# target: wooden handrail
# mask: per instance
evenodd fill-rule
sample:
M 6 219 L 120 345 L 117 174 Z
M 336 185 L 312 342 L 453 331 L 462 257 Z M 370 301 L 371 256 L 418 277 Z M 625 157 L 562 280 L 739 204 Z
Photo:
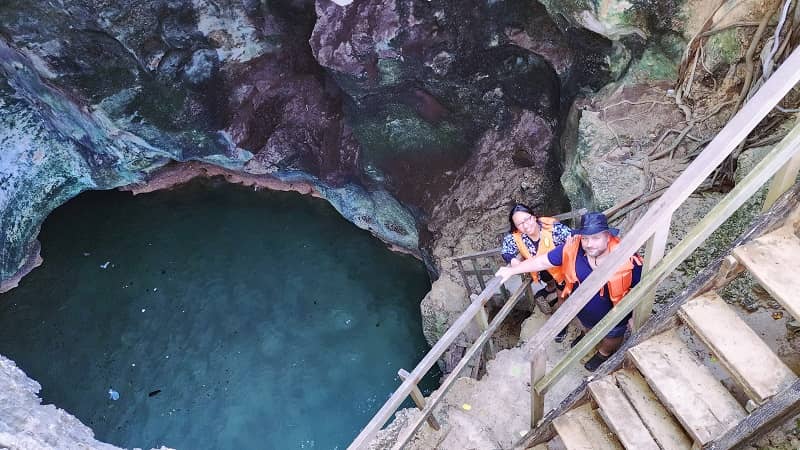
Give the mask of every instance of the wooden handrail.
M 522 296 L 530 283 L 530 279 L 521 285 L 504 305 L 494 318 L 489 326 L 476 340 L 464 355 L 456 367 L 448 376 L 436 392 L 428 398 L 425 408 L 419 416 L 412 422 L 411 426 L 406 426 L 398 437 L 394 446 L 393 450 L 401 449 L 414 435 L 424 421 L 446 394 L 457 379 L 468 363 L 493 334 L 513 309 L 518 301 Z
M 383 405 L 348 448 L 352 450 L 366 448 L 369 443 L 402 403 L 410 394 L 413 389 L 456 339 L 472 321 L 476 315 L 499 289 L 501 285 L 499 277 L 494 277 L 489 282 L 486 287 L 458 318 L 436 343 L 409 375 L 408 377 Z M 434 404 L 430 400 L 427 405 Z
M 536 391 L 541 394 L 545 392 L 566 373 L 567 369 L 578 361 L 587 353 L 615 326 L 657 287 L 658 283 L 687 258 L 696 249 L 723 223 L 734 213 L 795 155 L 800 152 L 800 123 L 774 148 L 697 224 L 650 272 L 646 273 L 637 286 L 632 289 L 625 298 L 604 317 L 551 371 L 535 384 Z

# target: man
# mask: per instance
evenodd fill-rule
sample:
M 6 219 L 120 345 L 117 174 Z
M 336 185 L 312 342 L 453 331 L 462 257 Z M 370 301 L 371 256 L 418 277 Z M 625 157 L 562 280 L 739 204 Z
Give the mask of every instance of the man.
M 574 236 L 566 243 L 558 246 L 552 250 L 521 262 L 513 267 L 503 267 L 495 274 L 505 281 L 513 275 L 529 272 L 545 270 L 555 267 L 561 267 L 566 280 L 565 290 L 567 294 L 573 290 L 590 275 L 593 270 L 607 258 L 621 240 L 617 237 L 619 230 L 609 227 L 605 215 L 598 212 L 590 212 L 581 217 L 581 227 L 573 232 Z M 634 254 L 627 263 L 620 267 L 608 282 L 584 307 L 577 316 L 586 332 L 599 322 L 623 297 L 634 286 L 638 283 L 641 276 L 642 260 Z M 594 371 L 618 349 L 622 343 L 630 315 L 627 316 L 602 339 L 596 354 L 584 365 L 587 370 Z M 583 337 L 582 333 L 573 343 L 573 346 Z

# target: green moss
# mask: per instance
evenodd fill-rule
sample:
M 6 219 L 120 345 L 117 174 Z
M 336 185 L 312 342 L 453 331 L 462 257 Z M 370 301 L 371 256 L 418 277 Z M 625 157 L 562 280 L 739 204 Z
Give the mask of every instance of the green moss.
M 705 47 L 706 55 L 706 63 L 709 67 L 713 67 L 721 63 L 728 65 L 739 59 L 742 55 L 743 47 L 737 36 L 739 32 L 735 29 L 731 29 L 716 34 L 710 37 Z
M 395 156 L 407 153 L 414 153 L 422 151 L 444 151 L 463 144 L 460 130 L 451 123 L 444 121 L 436 125 L 430 123 L 417 116 L 411 108 L 402 104 L 389 104 L 381 113 L 364 117 L 354 127 L 357 137 L 367 150 L 375 156 Z
M 384 86 L 390 86 L 399 83 L 402 79 L 402 66 L 401 62 L 395 59 L 379 59 L 377 65 L 380 76 L 380 84 Z
M 626 84 L 634 84 L 644 82 L 651 82 L 657 80 L 674 80 L 677 76 L 677 69 L 679 60 L 673 59 L 671 55 L 665 52 L 660 47 L 648 47 L 644 52 L 640 59 L 633 64 L 629 70 L 626 79 Z

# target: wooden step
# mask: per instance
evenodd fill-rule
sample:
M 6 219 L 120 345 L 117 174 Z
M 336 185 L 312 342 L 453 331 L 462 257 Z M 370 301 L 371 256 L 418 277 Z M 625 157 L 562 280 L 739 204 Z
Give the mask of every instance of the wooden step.
M 614 375 L 621 390 L 637 412 L 640 418 L 660 447 L 664 450 L 689 450 L 692 445 L 692 440 L 685 432 L 681 426 L 671 413 L 664 408 L 641 375 L 635 370 L 624 369 L 617 371 Z
M 658 445 L 650 434 L 633 407 L 617 386 L 613 374 L 592 382 L 588 384 L 589 391 L 599 407 L 598 412 L 602 417 L 609 428 L 614 432 L 621 443 L 627 449 L 660 450 Z
M 715 379 L 711 372 L 698 361 L 678 336 L 675 328 L 654 337 L 628 350 L 631 358 L 661 401 L 675 416 L 691 436 L 700 444 L 704 444 L 718 437 L 741 421 L 746 415 L 745 411 L 719 381 Z
M 619 450 L 623 448 L 597 415 L 589 402 L 563 414 L 552 421 L 553 425 L 567 450 Z
M 784 227 L 760 237 L 743 246 L 736 247 L 733 251 L 734 256 L 738 259 L 769 293 L 776 300 L 795 318 L 800 319 L 800 263 L 800 241 L 794 233 L 792 227 Z
M 751 399 L 760 404 L 791 385 L 798 378 L 744 321 L 716 293 L 712 291 L 689 301 L 680 308 L 679 315 L 698 335 L 717 357 L 720 362 L 743 388 Z

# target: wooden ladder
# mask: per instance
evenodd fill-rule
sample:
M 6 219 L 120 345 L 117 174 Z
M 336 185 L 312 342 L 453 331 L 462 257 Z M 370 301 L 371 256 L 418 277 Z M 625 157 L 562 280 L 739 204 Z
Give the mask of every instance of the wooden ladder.
M 558 435 L 547 444 L 547 448 L 665 450 L 703 448 L 728 448 L 738 442 L 731 436 L 737 428 L 747 427 L 749 414 L 745 408 L 688 346 L 686 342 L 696 335 L 749 399 L 753 407 L 761 406 L 798 385 L 798 377 L 786 365 L 714 290 L 691 299 L 680 307 L 674 327 L 629 349 L 625 355 L 630 366 L 588 383 L 589 400 L 554 419 L 553 426 Z M 794 318 L 800 318 L 800 239 L 797 234 L 800 221 L 796 219 L 785 226 L 734 249 L 725 270 L 735 273 L 746 269 Z

